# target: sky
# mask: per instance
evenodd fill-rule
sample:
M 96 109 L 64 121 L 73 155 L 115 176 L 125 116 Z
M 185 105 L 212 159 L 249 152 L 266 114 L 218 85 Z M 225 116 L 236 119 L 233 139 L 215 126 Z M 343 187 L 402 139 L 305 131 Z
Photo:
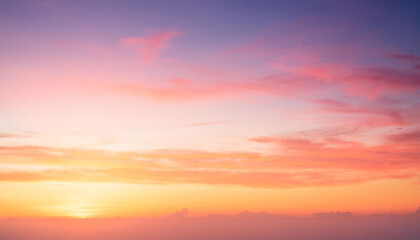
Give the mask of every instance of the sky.
M 85 219 L 141 218 L 143 222 L 164 221 L 175 212 L 190 217 L 195 224 L 212 223 L 211 216 L 227 217 L 231 223 L 242 213 L 269 219 L 285 215 L 294 218 L 286 223 L 297 228 L 318 225 L 324 233 L 328 228 L 322 214 L 350 214 L 362 235 L 364 221 L 383 230 L 396 223 L 406 226 L 395 230 L 409 234 L 414 221 L 419 222 L 420 190 L 420 20 L 418 1 L 343 1 L 338 0 L 276 1 L 128 1 L 0 0 L 0 229 L 8 229 L 8 239 L 28 239 L 17 233 L 20 225 L 44 235 L 48 230 L 38 230 L 32 219 L 69 219 L 76 222 Z M 382 222 L 374 225 L 376 214 L 386 214 Z M 267 230 L 267 236 L 289 233 Z M 418 230 L 405 239 L 420 236 Z M 151 239 L 167 239 L 151 233 Z M 186 228 L 181 223 L 167 228 Z M 199 227 L 200 234 L 210 230 Z

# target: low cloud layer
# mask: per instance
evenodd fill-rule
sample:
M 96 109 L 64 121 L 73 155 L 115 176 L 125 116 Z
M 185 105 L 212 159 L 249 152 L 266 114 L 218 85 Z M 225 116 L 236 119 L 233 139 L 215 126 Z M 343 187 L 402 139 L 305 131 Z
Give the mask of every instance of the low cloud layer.
M 413 213 L 405 215 L 382 215 L 356 216 L 350 213 L 333 212 L 315 214 L 311 217 L 289 217 L 281 214 L 257 213 L 247 211 L 234 215 L 210 215 L 203 217 L 188 217 L 186 208 L 167 217 L 157 218 L 123 218 L 101 219 L 72 219 L 68 218 L 36 219 L 10 219 L 0 221 L 0 237 L 11 240 L 16 240 L 83 239 L 99 239 L 103 240 L 118 239 L 133 239 L 167 240 L 198 239 L 209 240 L 214 239 L 245 240 L 268 239 L 284 239 L 307 240 L 315 239 L 324 240 L 330 239 L 389 240 L 393 239 L 410 240 L 416 240 L 420 238 L 420 231 L 418 227 L 420 220 L 419 210 Z
M 271 145 L 278 148 L 279 153 L 274 155 L 265 155 L 255 152 L 211 152 L 192 150 L 161 150 L 149 152 L 117 152 L 101 150 L 69 149 L 29 146 L 0 147 L 0 152 L 2 168 L 0 175 L 0 181 L 17 181 L 30 182 L 34 181 L 95 182 L 141 183 L 181 183 L 228 184 L 267 188 L 286 188 L 353 184 L 385 179 L 417 179 L 420 166 L 418 159 L 418 143 L 411 140 L 417 136 L 417 131 L 386 136 L 386 142 L 382 144 L 371 146 L 357 142 L 347 141 L 332 137 L 327 137 L 318 141 L 288 136 L 258 137 L 250 140 L 258 143 Z M 393 144 L 397 139 L 401 143 L 397 145 Z M 402 145 L 403 140 L 407 141 Z

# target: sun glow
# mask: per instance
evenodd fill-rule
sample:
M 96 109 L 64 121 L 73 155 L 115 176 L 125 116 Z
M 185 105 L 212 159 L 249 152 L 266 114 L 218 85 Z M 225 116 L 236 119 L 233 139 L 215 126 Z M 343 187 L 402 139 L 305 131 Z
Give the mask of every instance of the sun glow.
M 77 202 L 77 200 L 74 201 L 70 202 L 69 202 L 59 206 L 57 206 L 57 212 L 60 212 L 62 216 L 78 218 L 87 218 L 92 217 L 95 215 L 95 211 L 92 207 L 92 206 L 85 202 Z
M 420 47 L 420 16 L 416 11 L 420 4 L 374 1 L 294 1 L 195 1 L 120 1 L 0 0 L 0 144 L 0 219 L 17 218 L 47 218 L 84 223 L 76 218 L 109 219 L 119 218 L 200 217 L 217 214 L 230 216 L 244 211 L 312 217 L 314 213 L 337 211 L 363 215 L 374 213 L 404 214 L 416 211 L 420 202 Z M 0 238 L 6 240 L 0 225 Z

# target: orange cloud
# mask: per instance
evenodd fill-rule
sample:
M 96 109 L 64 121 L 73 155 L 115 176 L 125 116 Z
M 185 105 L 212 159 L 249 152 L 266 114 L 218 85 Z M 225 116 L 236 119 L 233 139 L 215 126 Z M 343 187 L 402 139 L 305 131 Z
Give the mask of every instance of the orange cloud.
M 0 174 L 0 181 L 79 181 L 134 183 L 185 183 L 228 184 L 268 188 L 286 188 L 312 186 L 337 185 L 359 183 L 383 179 L 415 179 L 420 167 L 418 160 L 413 152 L 418 151 L 418 145 L 397 146 L 393 145 L 366 146 L 362 144 L 327 139 L 322 142 L 315 142 L 305 139 L 264 137 L 252 139 L 261 143 L 273 143 L 283 149 L 282 154 L 266 155 L 250 152 L 212 152 L 185 150 L 163 150 L 151 152 L 113 152 L 96 150 L 62 149 L 39 147 L 0 147 L 1 162 L 4 166 Z
M 220 81 L 205 82 L 189 80 L 190 79 L 174 78 L 160 84 L 121 83 L 113 82 L 84 82 L 88 85 L 90 85 L 94 88 L 112 93 L 138 97 L 158 101 L 186 101 L 212 99 L 224 97 L 243 96 L 259 94 L 280 95 L 286 92 L 282 89 L 274 88 L 272 87 L 272 79 L 258 79 L 240 82 Z

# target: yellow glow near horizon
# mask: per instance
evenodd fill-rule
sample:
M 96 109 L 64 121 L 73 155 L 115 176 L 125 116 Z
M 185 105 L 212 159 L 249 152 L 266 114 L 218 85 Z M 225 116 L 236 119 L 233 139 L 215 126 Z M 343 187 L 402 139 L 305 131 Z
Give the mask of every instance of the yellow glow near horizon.
M 292 216 L 310 216 L 314 213 L 337 211 L 366 215 L 373 213 L 414 213 L 420 204 L 420 36 L 419 5 L 389 1 L 378 6 L 377 1 L 285 1 L 124 1 L 0 0 L 0 218 L 129 218 L 166 216 L 188 208 L 188 216 L 233 215 L 244 211 L 274 213 Z
M 420 197 L 416 184 L 405 181 L 393 180 L 386 180 L 360 185 L 302 188 L 294 189 L 263 189 L 225 185 L 175 184 L 163 185 L 143 184 L 85 183 L 59 183 L 55 182 L 21 183 L 0 183 L 0 191 L 9 193 L 0 195 L 0 217 L 71 217 L 75 218 L 134 217 L 165 216 L 183 208 L 188 208 L 191 216 L 205 215 L 214 213 L 221 214 L 233 214 L 246 210 L 257 212 L 261 211 L 291 215 L 309 215 L 315 212 L 344 211 L 350 211 L 358 214 L 381 213 L 387 212 L 402 213 L 412 212 L 417 208 Z
M 79 202 L 76 200 L 56 207 L 57 212 L 62 212 L 63 217 L 64 216 L 78 218 L 86 218 L 94 216 L 94 210 L 87 204 L 83 202 Z

